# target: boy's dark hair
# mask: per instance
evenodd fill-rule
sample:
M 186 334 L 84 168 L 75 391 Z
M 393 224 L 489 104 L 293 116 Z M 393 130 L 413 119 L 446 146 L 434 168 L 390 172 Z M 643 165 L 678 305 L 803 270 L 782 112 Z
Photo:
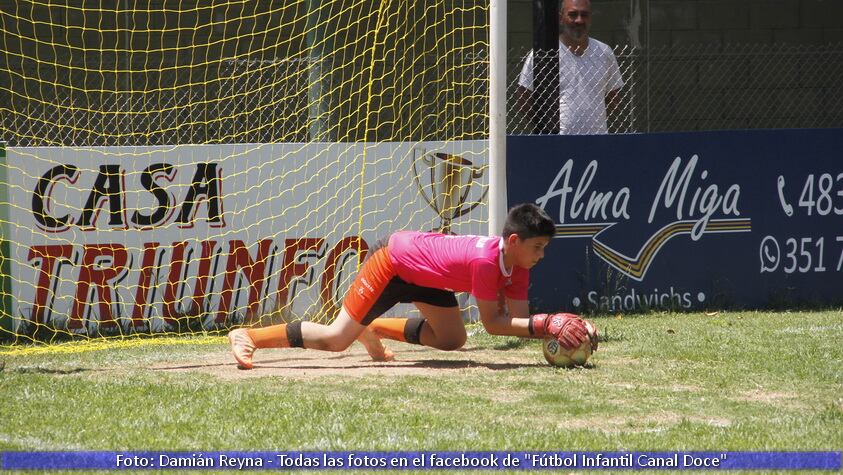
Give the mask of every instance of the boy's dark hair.
M 543 209 L 531 203 L 525 203 L 514 206 L 510 209 L 503 228 L 502 237 L 507 238 L 514 233 L 522 240 L 538 237 L 553 237 L 556 231 L 556 227 L 554 222 Z

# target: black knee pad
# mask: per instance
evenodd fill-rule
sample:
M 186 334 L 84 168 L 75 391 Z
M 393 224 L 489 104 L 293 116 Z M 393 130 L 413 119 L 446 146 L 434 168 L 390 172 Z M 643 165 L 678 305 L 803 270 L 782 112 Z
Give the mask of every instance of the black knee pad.
M 297 321 L 287 325 L 286 330 L 287 335 L 287 339 L 291 347 L 304 348 L 304 344 L 303 340 L 301 326 L 303 321 Z
M 422 328 L 426 321 L 425 319 L 421 318 L 410 318 L 406 323 L 404 329 L 404 338 L 407 343 L 417 344 L 421 344 L 420 339 Z

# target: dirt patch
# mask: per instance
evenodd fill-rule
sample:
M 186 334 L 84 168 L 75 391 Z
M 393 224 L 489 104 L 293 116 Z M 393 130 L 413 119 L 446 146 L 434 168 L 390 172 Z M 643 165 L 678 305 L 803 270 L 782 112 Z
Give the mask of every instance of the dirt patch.
M 396 359 L 390 362 L 373 362 L 361 345 L 355 345 L 341 354 L 301 349 L 284 349 L 260 350 L 255 354 L 253 370 L 240 370 L 227 350 L 209 353 L 196 363 L 167 362 L 151 366 L 153 371 L 174 372 L 196 371 L 210 374 L 222 379 L 231 380 L 268 376 L 306 379 L 337 376 L 356 377 L 375 375 L 388 376 L 416 376 L 441 375 L 445 373 L 511 371 L 529 367 L 546 366 L 540 354 L 535 355 L 531 352 L 504 352 L 481 348 L 467 348 L 452 352 L 446 352 L 419 346 L 394 343 L 389 346 L 395 351 Z
M 798 405 L 799 400 L 797 394 L 771 391 L 767 391 L 760 389 L 753 390 L 744 392 L 735 398 L 742 401 L 755 402 L 776 405 Z
M 680 384 L 673 384 L 669 387 L 671 392 L 702 392 L 703 388 L 694 385 Z
M 732 421 L 729 419 L 721 417 L 697 416 L 690 416 L 686 419 L 692 422 L 706 424 L 715 427 L 719 427 L 723 428 L 732 426 Z
M 567 419 L 557 422 L 557 426 L 561 429 L 588 429 L 597 431 L 607 434 L 661 432 L 679 424 L 684 420 L 694 423 L 710 425 L 716 427 L 728 427 L 732 424 L 731 420 L 720 417 L 696 416 L 684 416 L 674 412 L 665 411 L 661 412 L 635 415 L 620 415 L 598 420 L 593 418 Z
M 629 433 L 652 431 L 653 427 L 661 429 L 677 424 L 681 419 L 679 415 L 671 412 L 661 412 L 656 414 L 626 415 L 615 416 L 599 420 L 593 418 L 569 419 L 558 422 L 556 427 L 568 429 L 590 429 L 608 434 Z

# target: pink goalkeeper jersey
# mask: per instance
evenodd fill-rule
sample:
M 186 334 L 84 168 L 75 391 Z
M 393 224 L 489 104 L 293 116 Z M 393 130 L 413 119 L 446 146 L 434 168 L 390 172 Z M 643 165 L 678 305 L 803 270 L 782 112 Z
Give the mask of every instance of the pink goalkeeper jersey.
M 502 289 L 506 297 L 518 300 L 528 300 L 529 270 L 516 266 L 509 272 L 505 269 L 502 252 L 502 238 L 467 235 L 460 236 L 418 232 L 404 231 L 395 233 L 390 237 L 388 247 L 394 270 L 403 281 L 421 286 L 461 292 L 469 292 L 480 300 L 497 300 L 498 293 Z

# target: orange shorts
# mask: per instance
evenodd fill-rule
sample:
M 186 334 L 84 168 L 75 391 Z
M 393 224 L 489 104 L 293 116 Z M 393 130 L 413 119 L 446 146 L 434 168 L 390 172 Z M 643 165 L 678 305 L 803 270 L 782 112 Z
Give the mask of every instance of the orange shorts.
M 359 323 L 368 324 L 371 320 L 363 322 L 385 289 L 396 275 L 392 265 L 387 247 L 383 247 L 375 251 L 366 261 L 350 287 L 343 302 L 343 306 L 351 318 Z
M 407 303 L 420 302 L 441 307 L 457 307 L 458 305 L 454 292 L 445 290 L 420 286 L 406 282 L 397 275 L 392 265 L 387 247 L 382 247 L 369 256 L 351 286 L 343 303 L 343 307 L 352 319 L 364 325 L 368 325 L 376 318 L 385 313 L 398 303 Z

